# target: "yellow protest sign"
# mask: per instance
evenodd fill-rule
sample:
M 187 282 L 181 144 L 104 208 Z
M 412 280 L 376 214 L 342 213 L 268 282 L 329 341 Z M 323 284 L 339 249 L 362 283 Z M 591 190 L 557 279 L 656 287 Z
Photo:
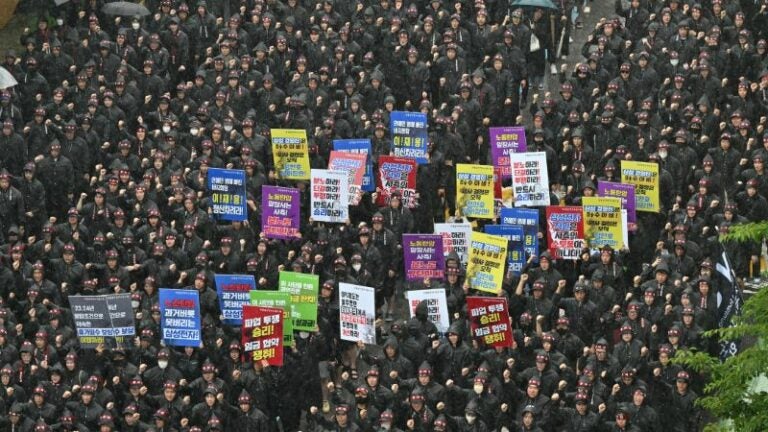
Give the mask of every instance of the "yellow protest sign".
M 456 170 L 457 181 L 456 182 L 456 207 L 462 216 L 487 219 L 494 219 L 494 166 L 480 165 L 458 164 Z
M 660 198 L 659 169 L 657 163 L 647 162 L 628 161 L 624 160 L 621 163 L 621 179 L 622 183 L 635 185 L 635 191 L 636 211 L 651 212 L 657 213 L 660 212 Z
M 590 248 L 595 249 L 608 245 L 617 250 L 624 248 L 625 243 L 622 219 L 621 202 L 621 198 L 589 197 L 583 197 L 582 201 L 585 229 L 585 236 L 588 242 Z
M 494 293 L 499 293 L 502 288 L 508 243 L 507 238 L 472 231 L 470 239 L 470 247 L 467 271 L 467 280 L 471 288 L 482 291 Z
M 276 173 L 280 179 L 305 180 L 310 180 L 310 167 L 307 136 L 305 130 L 289 129 L 271 129 L 271 136 L 273 159 Z

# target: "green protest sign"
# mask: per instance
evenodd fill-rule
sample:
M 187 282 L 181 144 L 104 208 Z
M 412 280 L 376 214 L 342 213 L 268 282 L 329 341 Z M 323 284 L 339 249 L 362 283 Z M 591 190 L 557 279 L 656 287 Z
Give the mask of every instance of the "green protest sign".
M 317 323 L 317 300 L 319 281 L 319 275 L 282 271 L 279 276 L 279 292 L 289 293 L 292 307 L 292 312 L 293 328 L 298 331 L 314 331 Z

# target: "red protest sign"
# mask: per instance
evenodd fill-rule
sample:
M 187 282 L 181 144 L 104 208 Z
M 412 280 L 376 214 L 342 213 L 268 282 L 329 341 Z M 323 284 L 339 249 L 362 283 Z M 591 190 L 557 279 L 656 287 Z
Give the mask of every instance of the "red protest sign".
M 507 301 L 504 297 L 467 297 L 466 299 L 472 333 L 473 337 L 491 347 L 511 347 L 513 343 L 512 329 L 509 316 Z
M 269 366 L 283 366 L 283 319 L 284 313 L 282 309 L 247 305 L 243 305 L 242 318 L 242 343 L 246 352 L 251 352 L 251 358 L 255 361 L 261 361 L 266 360 Z
M 417 167 L 417 161 L 413 158 L 382 155 L 378 158 L 379 174 L 377 177 L 377 190 L 379 193 L 377 200 L 377 206 L 387 206 L 392 192 L 398 191 L 402 194 L 401 198 L 403 207 L 413 208 L 417 204 L 416 193 Z
M 579 260 L 586 245 L 584 231 L 584 223 L 583 210 L 581 206 L 547 206 L 546 211 L 548 242 L 548 248 L 550 253 L 554 259 L 575 260 Z

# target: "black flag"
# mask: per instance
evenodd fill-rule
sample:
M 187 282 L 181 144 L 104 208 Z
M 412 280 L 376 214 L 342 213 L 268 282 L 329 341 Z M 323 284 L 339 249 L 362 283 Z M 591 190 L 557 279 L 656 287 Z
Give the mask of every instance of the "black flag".
M 721 289 L 718 298 L 718 328 L 726 328 L 732 326 L 732 317 L 741 315 L 743 300 L 741 291 L 737 283 L 735 274 L 731 267 L 729 257 L 724 249 L 720 254 L 716 267 L 717 274 L 721 281 L 719 285 Z M 729 357 L 737 354 L 739 350 L 739 341 L 722 341 L 720 344 L 720 358 L 722 362 Z

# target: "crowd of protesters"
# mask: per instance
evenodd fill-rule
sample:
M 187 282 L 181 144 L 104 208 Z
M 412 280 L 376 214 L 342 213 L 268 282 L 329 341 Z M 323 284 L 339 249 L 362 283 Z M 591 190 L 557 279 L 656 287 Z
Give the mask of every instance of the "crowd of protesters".
M 119 17 L 102 15 L 103 0 L 33 1 L 39 19 L 20 36 L 20 49 L 6 51 L 1 63 L 19 83 L 0 92 L 0 429 L 4 431 L 501 431 L 696 431 L 706 420 L 695 403 L 707 379 L 670 362 L 678 350 L 693 348 L 719 354 L 721 346 L 701 333 L 718 326 L 718 300 L 732 288 L 716 277 L 715 265 L 724 249 L 741 279 L 758 274 L 762 245 L 721 242 L 717 237 L 736 223 L 768 219 L 768 132 L 767 1 L 618 1 L 605 7 L 615 12 L 582 30 L 582 4 L 556 1 L 557 10 L 513 6 L 508 0 L 145 0 L 149 17 Z M 511 348 L 487 348 L 469 335 L 465 297 L 485 294 L 469 289 L 459 259 L 447 258 L 445 279 L 404 283 L 401 234 L 433 232 L 433 224 L 455 213 L 455 167 L 457 163 L 490 164 L 488 127 L 526 125 L 528 150 L 547 152 L 552 204 L 579 204 L 602 181 L 618 180 L 621 160 L 655 161 L 660 169 L 661 213 L 640 213 L 627 251 L 596 247 L 575 261 L 554 260 L 547 252 L 531 257 L 520 276 L 508 272 L 500 295 L 507 297 L 516 340 Z M 282 180 L 275 174 L 270 139 L 271 128 L 306 129 L 312 168 L 325 168 L 335 138 L 371 138 L 373 162 L 392 151 L 389 118 L 394 110 L 423 111 L 429 120 L 428 159 L 417 168 L 417 205 L 407 208 L 397 193 L 380 209 L 372 192 L 351 208 L 347 224 L 327 224 L 310 220 L 308 182 Z M 222 325 L 213 274 L 253 274 L 259 289 L 275 289 L 279 270 L 319 274 L 318 325 L 315 332 L 297 332 L 282 367 L 266 367 L 243 352 L 238 328 Z M 76 336 L 68 296 L 131 292 L 138 336 L 127 345 L 81 349 Z M 199 348 L 178 349 L 161 345 L 158 288 L 192 288 L 200 293 L 203 342 Z M 340 342 L 338 283 L 351 282 L 376 288 L 378 346 Z M 294 241 L 269 240 L 260 233 L 261 185 L 297 186 L 302 192 L 302 237 Z M 242 169 L 247 174 L 249 221 L 225 223 L 213 218 L 205 177 L 210 167 Z M 428 320 L 424 303 L 410 320 L 401 309 L 404 290 L 445 287 L 452 325 L 444 335 Z M 568 46 L 576 33 L 588 35 L 582 48 Z M 557 88 L 543 90 L 553 64 Z M 580 59 L 568 65 L 557 56 Z M 538 237 L 546 245 L 544 225 Z

